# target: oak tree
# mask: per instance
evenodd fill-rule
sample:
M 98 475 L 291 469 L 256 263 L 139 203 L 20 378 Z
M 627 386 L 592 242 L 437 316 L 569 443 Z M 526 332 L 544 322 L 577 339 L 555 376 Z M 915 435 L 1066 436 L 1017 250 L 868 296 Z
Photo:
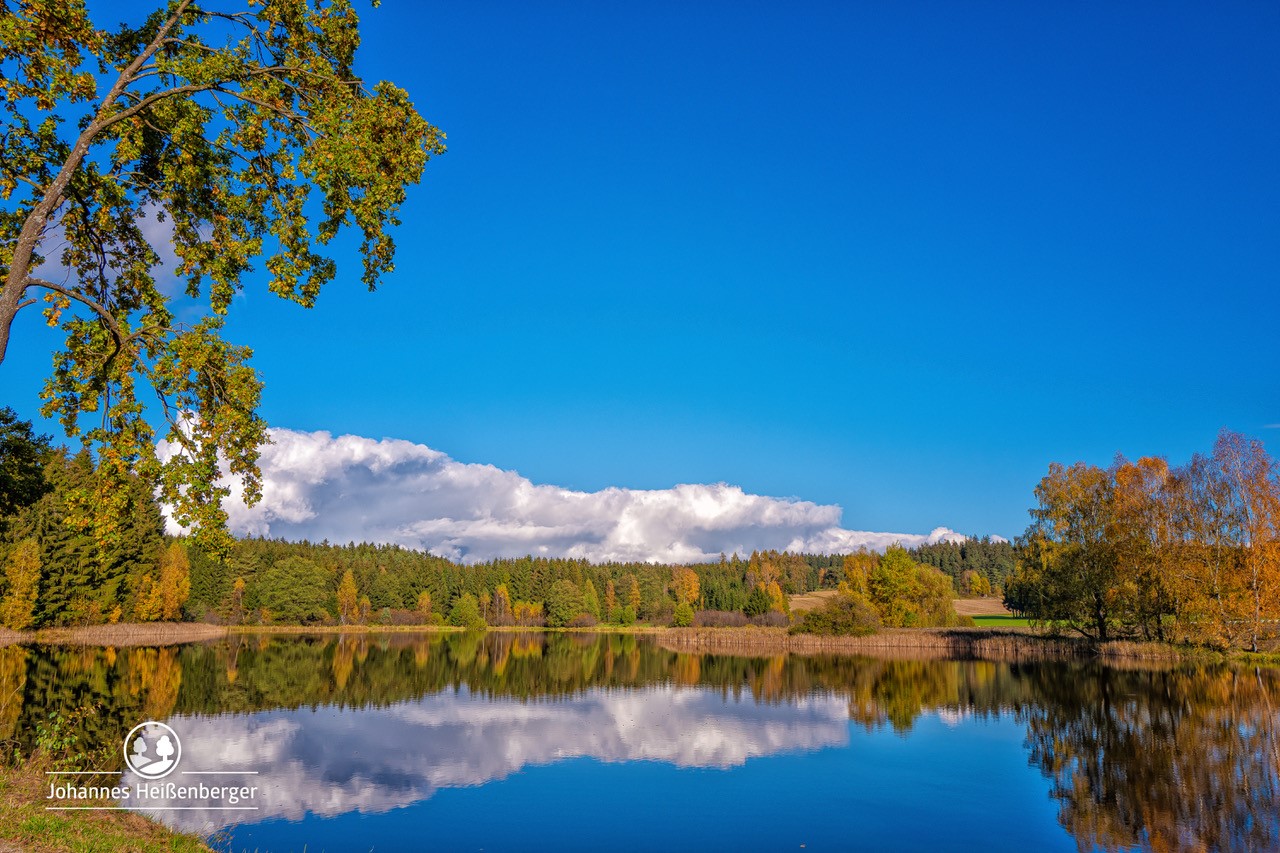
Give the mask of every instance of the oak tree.
M 385 81 L 369 86 L 354 72 L 359 20 L 350 0 L 248 0 L 245 10 L 188 0 L 173 0 L 143 20 L 109 31 L 91 20 L 83 0 L 0 0 L 0 365 L 16 323 L 43 320 L 66 335 L 44 389 L 42 413 L 98 449 L 104 477 L 121 483 L 133 471 L 160 488 L 177 521 L 195 529 L 202 545 L 225 548 L 222 467 L 243 480 L 246 501 L 259 498 L 258 449 L 267 436 L 258 408 L 262 384 L 249 362 L 251 350 L 223 338 L 224 319 L 235 296 L 261 267 L 269 292 L 309 308 L 338 270 L 326 247 L 348 226 L 358 231 L 363 283 L 372 289 L 393 267 L 394 244 L 389 233 L 408 186 L 418 181 L 429 156 L 444 152 L 444 135 L 420 116 L 404 91 Z M 191 321 L 157 279 L 161 255 L 171 251 L 185 299 L 198 307 Z M 159 436 L 146 417 L 149 396 L 166 423 Z M 158 437 L 172 449 L 162 460 L 155 451 Z

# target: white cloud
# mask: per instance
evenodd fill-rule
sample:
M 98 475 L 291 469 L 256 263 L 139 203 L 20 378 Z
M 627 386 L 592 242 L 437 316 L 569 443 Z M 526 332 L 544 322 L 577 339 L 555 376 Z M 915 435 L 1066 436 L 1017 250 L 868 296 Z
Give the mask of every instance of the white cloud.
M 526 555 L 563 556 L 600 561 L 696 562 L 716 559 L 720 553 L 747 554 L 758 548 L 836 554 L 864 547 L 882 549 L 896 542 L 907 546 L 965 538 L 943 526 L 923 535 L 846 530 L 842 526 L 839 506 L 753 495 L 729 484 L 684 484 L 661 490 L 606 489 L 591 493 L 532 483 L 518 473 L 482 464 L 462 463 L 424 445 L 403 441 L 272 429 L 272 443 L 262 450 L 263 496 L 258 506 L 245 507 L 236 481 L 226 507 L 233 533 L 316 541 L 393 543 L 465 562 Z

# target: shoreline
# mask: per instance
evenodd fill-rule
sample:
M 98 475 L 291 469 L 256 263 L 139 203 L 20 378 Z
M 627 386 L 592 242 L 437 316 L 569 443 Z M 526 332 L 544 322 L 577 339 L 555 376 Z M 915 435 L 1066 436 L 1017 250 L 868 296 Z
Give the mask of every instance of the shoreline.
M 999 627 L 886 629 L 864 637 L 790 634 L 786 628 L 750 626 L 726 628 L 686 628 L 600 625 L 580 628 L 553 628 L 530 626 L 492 626 L 485 631 L 495 633 L 623 634 L 653 637 L 661 648 L 679 653 L 755 656 L 841 654 L 883 658 L 944 659 L 979 659 L 1005 662 L 1095 659 L 1110 663 L 1121 662 L 1167 665 L 1182 663 L 1239 663 L 1280 667 L 1280 654 L 1220 650 L 1162 643 L 1115 640 L 1100 644 L 1081 637 L 1034 633 L 1031 629 Z M 70 628 L 51 628 L 22 632 L 0 629 L 0 648 L 16 644 L 33 645 L 119 647 L 164 646 L 214 641 L 236 636 L 435 634 L 462 633 L 462 627 L 438 625 L 232 626 L 203 623 L 118 624 Z
M 68 645 L 114 647 L 169 645 L 200 642 L 247 635 L 310 635 L 445 634 L 466 632 L 464 628 L 446 625 L 219 625 L 208 623 L 124 623 L 91 626 L 44 628 L 32 631 L 16 631 L 0 628 L 0 648 L 11 645 Z M 584 628 L 553 628 L 542 626 L 488 626 L 485 631 L 491 633 L 547 633 L 659 635 L 672 629 L 666 627 L 598 625 Z

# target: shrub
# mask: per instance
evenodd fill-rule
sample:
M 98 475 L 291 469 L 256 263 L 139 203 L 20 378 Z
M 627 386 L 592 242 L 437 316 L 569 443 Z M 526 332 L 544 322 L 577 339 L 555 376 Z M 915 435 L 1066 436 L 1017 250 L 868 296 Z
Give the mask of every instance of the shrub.
M 674 608 L 672 620 L 673 627 L 689 627 L 693 624 L 694 614 L 692 607 L 688 602 L 682 602 Z
M 694 627 L 741 627 L 748 624 L 747 617 L 739 611 L 703 610 L 695 613 L 693 623 Z
M 580 613 L 567 623 L 567 627 L 576 628 L 593 627 L 598 624 L 595 617 L 588 613 Z
M 802 621 L 791 629 L 791 633 L 802 633 L 837 636 L 865 636 L 875 633 L 881 626 L 879 614 L 866 598 L 855 593 L 842 593 L 829 600 L 822 608 L 806 612 Z
M 777 611 L 770 611 L 752 617 L 748 620 L 750 625 L 769 627 L 787 627 L 790 623 L 790 617 L 785 613 Z
M 636 613 L 633 607 L 629 605 L 625 605 L 615 609 L 611 619 L 621 626 L 629 626 L 634 624 L 636 620 Z
M 438 614 L 429 614 L 425 616 L 419 611 L 400 608 L 390 608 L 388 613 L 383 617 L 383 624 L 399 626 L 407 626 L 427 624 L 431 624 L 432 617 L 438 619 Z
M 470 593 L 464 593 L 455 602 L 449 614 L 449 624 L 473 630 L 483 630 L 487 626 L 480 612 L 478 602 L 475 596 Z

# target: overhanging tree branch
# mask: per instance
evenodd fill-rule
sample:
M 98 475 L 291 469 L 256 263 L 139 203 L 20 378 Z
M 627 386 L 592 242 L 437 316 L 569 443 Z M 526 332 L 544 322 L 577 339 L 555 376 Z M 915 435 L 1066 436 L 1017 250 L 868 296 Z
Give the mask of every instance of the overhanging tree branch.
M 430 155 L 444 152 L 443 134 L 422 119 L 404 92 L 385 82 L 366 90 L 353 71 L 357 21 L 351 15 L 334 16 L 322 0 L 297 0 L 283 18 L 271 2 L 242 13 L 207 10 L 187 0 L 111 36 L 93 28 L 82 0 L 63 0 L 64 14 L 43 3 L 0 6 L 0 18 L 23 38 L 10 60 L 20 79 L 5 81 L 9 126 L 2 127 L 7 189 L 22 183 L 26 197 L 0 217 L 0 245 L 9 251 L 0 298 L 0 366 L 17 312 L 36 303 L 29 288 L 45 289 L 58 303 L 48 314 L 68 335 L 43 395 L 46 415 L 59 416 L 69 433 L 80 433 L 78 417 L 100 411 L 100 424 L 83 432 L 85 440 L 136 466 L 174 508 L 174 519 L 205 534 L 216 552 L 223 523 L 221 465 L 242 476 L 249 501 L 259 493 L 258 448 L 267 434 L 257 410 L 262 384 L 249 364 L 250 350 L 222 339 L 222 317 L 262 259 L 268 289 L 308 307 L 336 273 L 334 261 L 320 252 L 342 227 L 359 228 L 365 282 L 371 286 L 391 268 L 394 247 L 388 233 L 408 185 L 417 182 Z M 162 216 L 172 223 L 170 236 L 190 298 L 204 298 L 203 319 L 178 329 L 154 273 L 159 258 L 144 220 Z M 160 461 L 134 385 L 152 385 L 180 456 Z M 63 235 L 62 262 L 71 272 L 62 284 L 38 274 L 39 248 L 54 230 Z M 89 103 L 88 118 L 65 135 L 62 103 Z M 98 97 L 92 64 L 118 69 L 109 89 Z M 312 223 L 306 214 L 317 202 L 324 218 Z

